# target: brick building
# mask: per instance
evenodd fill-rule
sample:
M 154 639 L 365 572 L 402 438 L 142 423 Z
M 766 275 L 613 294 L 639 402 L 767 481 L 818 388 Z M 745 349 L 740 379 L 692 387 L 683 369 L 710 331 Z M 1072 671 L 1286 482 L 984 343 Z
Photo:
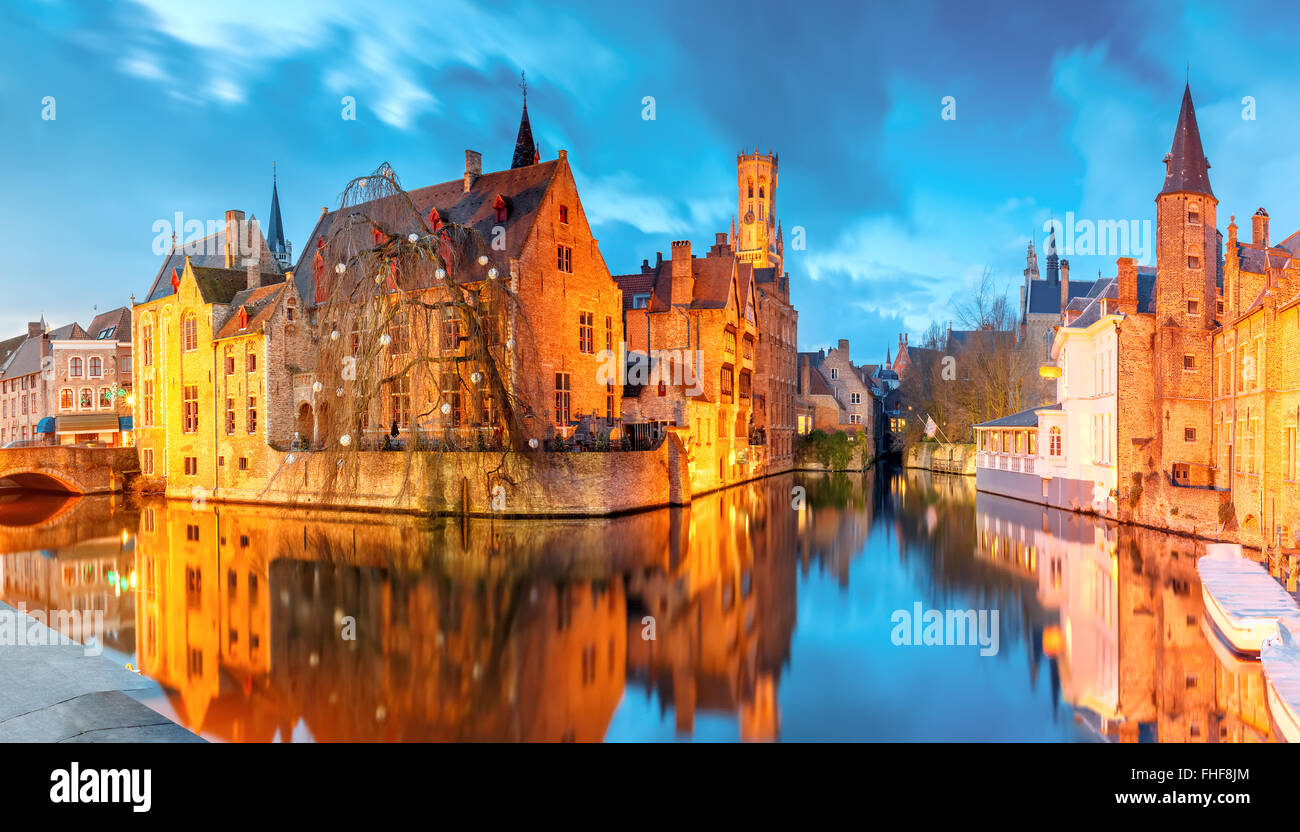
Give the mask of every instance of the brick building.
M 631 384 L 624 394 L 631 420 L 677 427 L 688 449 L 694 494 L 751 477 L 760 470 L 762 444 L 755 428 L 753 397 L 758 329 L 754 269 L 734 252 L 725 233 L 719 233 L 705 257 L 693 256 L 690 241 L 673 241 L 670 259 L 658 255 L 654 265 L 644 261 L 641 273 L 614 277 L 624 291 L 624 317 L 630 363 L 629 380 L 635 382 L 636 361 L 653 359 L 652 374 L 641 384 Z
M 113 445 L 130 444 L 131 372 L 130 312 L 124 306 L 95 316 L 87 330 L 74 323 L 49 331 L 42 321 L 29 323 L 27 336 L 0 343 L 0 355 L 9 354 L 0 366 L 0 445 L 12 441 L 38 441 L 51 444 L 96 443 Z
M 539 162 L 525 103 L 511 168 L 483 174 L 480 153 L 467 149 L 462 177 L 408 192 L 418 216 L 474 229 L 487 261 L 468 266 L 454 278 L 462 288 L 475 289 L 489 279 L 503 279 L 518 300 L 494 327 L 493 346 L 499 353 L 508 392 L 523 409 L 526 435 L 540 439 L 572 435 L 583 418 L 613 426 L 621 412 L 616 379 L 608 380 L 601 373 L 623 340 L 620 289 L 613 281 L 587 219 L 564 149 L 555 160 Z M 414 420 L 418 430 L 454 431 L 466 438 L 475 431 L 492 431 L 499 418 L 471 378 L 480 368 L 468 361 L 456 363 L 456 370 L 442 373 L 434 388 L 417 374 L 390 383 L 390 389 L 364 417 L 367 434 L 387 433 L 396 421 L 400 438 L 412 429 L 411 402 L 434 404 L 429 415 Z M 311 301 L 315 329 L 342 326 L 345 332 L 355 328 L 354 312 L 331 298 L 331 281 L 337 279 L 315 251 L 344 226 L 354 212 L 376 207 L 368 203 L 322 214 L 294 271 L 300 293 Z M 436 322 L 439 332 L 409 331 L 411 343 L 444 344 L 436 349 L 464 354 L 465 324 L 454 310 L 442 310 Z M 434 283 L 405 289 L 407 304 L 436 306 L 446 299 L 447 289 Z M 386 350 L 392 355 L 406 340 L 392 338 Z

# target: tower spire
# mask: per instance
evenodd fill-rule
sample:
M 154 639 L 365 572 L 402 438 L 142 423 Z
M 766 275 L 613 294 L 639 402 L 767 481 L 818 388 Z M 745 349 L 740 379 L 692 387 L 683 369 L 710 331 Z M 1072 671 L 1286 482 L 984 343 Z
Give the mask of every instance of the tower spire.
M 285 238 L 278 197 L 278 168 L 277 163 L 273 161 L 273 186 L 267 233 L 267 244 L 274 259 L 281 269 L 288 269 L 291 265 L 291 247 Z
M 1186 87 L 1170 152 L 1165 157 L 1166 175 L 1161 194 L 1182 192 L 1203 194 L 1213 196 L 1208 177 L 1209 164 L 1204 154 L 1191 95 L 1189 83 Z
M 513 169 L 536 164 L 539 160 L 539 151 L 533 137 L 527 109 L 527 87 L 525 74 L 522 70 L 520 84 L 523 100 L 522 114 L 513 157 L 511 167 Z

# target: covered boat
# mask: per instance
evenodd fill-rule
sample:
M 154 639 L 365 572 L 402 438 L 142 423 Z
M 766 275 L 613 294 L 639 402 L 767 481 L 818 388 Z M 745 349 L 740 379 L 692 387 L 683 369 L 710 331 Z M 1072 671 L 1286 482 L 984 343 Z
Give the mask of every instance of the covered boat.
M 1242 556 L 1240 546 L 1235 544 L 1208 544 L 1206 555 L 1197 562 L 1206 614 L 1224 639 L 1237 651 L 1250 655 L 1258 654 L 1265 638 L 1276 632 L 1278 620 L 1289 619 L 1300 629 L 1300 608 L 1280 584 L 1269 575 L 1263 565 Z
M 1289 742 L 1300 742 L 1300 644 L 1297 644 L 1289 622 L 1279 622 L 1275 633 L 1266 638 L 1261 648 L 1261 662 L 1265 679 L 1268 705 L 1276 736 Z

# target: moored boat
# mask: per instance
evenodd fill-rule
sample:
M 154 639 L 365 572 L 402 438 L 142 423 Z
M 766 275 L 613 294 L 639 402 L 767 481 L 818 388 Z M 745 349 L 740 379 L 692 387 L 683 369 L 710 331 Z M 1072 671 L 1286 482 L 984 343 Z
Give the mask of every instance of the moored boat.
M 1278 624 L 1275 633 L 1266 638 L 1261 648 L 1261 663 L 1265 679 L 1268 705 L 1276 736 L 1289 742 L 1300 742 L 1300 644 L 1296 643 L 1289 622 L 1283 621 Z
M 1271 577 L 1262 565 L 1242 556 L 1240 546 L 1235 544 L 1207 544 L 1207 554 L 1197 562 L 1206 614 L 1218 632 L 1233 649 L 1248 655 L 1257 655 L 1265 638 L 1277 632 L 1277 621 L 1284 619 L 1293 620 L 1300 629 L 1300 608 L 1278 582 Z

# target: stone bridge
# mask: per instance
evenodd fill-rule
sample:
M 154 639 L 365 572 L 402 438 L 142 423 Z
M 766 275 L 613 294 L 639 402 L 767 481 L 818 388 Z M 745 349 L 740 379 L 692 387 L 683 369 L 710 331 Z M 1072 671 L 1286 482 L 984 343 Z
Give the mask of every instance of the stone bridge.
M 98 494 L 123 491 L 128 476 L 140 471 L 136 448 L 95 448 L 79 446 L 36 446 L 0 450 L 0 492 L 15 489 L 23 491 L 64 492 L 79 494 Z

